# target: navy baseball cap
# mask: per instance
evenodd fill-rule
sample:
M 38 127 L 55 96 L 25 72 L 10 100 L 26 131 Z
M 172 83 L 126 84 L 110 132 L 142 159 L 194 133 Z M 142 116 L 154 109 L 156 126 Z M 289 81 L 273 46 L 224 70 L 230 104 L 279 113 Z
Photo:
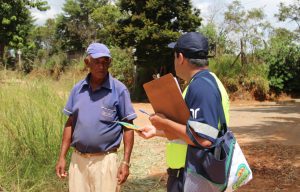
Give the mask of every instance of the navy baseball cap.
M 177 52 L 182 53 L 186 58 L 197 59 L 207 59 L 208 51 L 209 48 L 208 43 L 208 39 L 201 34 L 202 33 L 194 32 L 188 32 L 179 37 L 179 39 L 175 42 L 168 44 L 168 47 L 173 49 Z
M 91 56 L 91 57 L 95 59 L 98 58 L 103 57 L 107 57 L 111 58 L 110 52 L 108 48 L 103 44 L 99 43 L 93 43 L 89 45 L 86 51 L 87 54 Z

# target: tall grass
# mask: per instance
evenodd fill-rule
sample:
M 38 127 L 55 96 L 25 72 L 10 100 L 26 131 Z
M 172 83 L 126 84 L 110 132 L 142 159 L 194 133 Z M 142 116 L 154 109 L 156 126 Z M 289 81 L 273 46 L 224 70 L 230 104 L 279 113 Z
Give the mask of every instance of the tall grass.
M 34 81 L 19 80 L 17 81 L 6 81 L 0 85 L 0 147 L 0 188 L 5 191 L 65 191 L 67 185 L 63 182 L 58 182 L 54 173 L 54 169 L 60 147 L 62 131 L 66 118 L 61 112 L 64 104 L 65 98 L 56 93 L 58 92 L 49 86 L 49 82 L 40 80 Z

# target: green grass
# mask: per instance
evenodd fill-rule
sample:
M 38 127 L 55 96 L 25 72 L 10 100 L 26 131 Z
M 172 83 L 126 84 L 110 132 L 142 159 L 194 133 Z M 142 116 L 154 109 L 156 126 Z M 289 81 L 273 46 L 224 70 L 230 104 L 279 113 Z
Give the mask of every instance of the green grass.
M 59 96 L 58 92 L 49 86 L 50 82 L 38 80 L 30 80 L 20 79 L 16 80 L 10 79 L 6 79 L 5 83 L 1 83 L 0 90 L 0 133 L 1 137 L 0 142 L 0 182 L 2 190 L 13 191 L 61 191 L 66 189 L 65 184 L 61 182 L 57 182 L 54 173 L 54 169 L 60 146 L 62 132 L 66 118 L 61 111 L 64 105 L 65 98 Z

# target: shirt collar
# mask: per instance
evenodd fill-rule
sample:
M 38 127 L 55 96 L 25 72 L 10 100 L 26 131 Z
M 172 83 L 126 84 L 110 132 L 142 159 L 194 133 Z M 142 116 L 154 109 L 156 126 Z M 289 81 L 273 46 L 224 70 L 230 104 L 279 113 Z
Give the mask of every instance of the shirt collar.
M 111 73 L 108 73 L 106 78 L 104 82 L 101 87 L 102 89 L 102 87 L 107 89 L 112 90 L 113 77 L 109 74 Z M 82 87 L 89 86 L 90 79 L 91 77 L 91 75 L 90 72 L 82 82 L 80 89 L 80 90 L 84 88 Z
M 200 76 L 204 74 L 209 72 L 209 70 L 207 69 L 203 69 L 205 70 L 202 70 L 193 75 L 192 79 L 193 79 L 198 76 Z

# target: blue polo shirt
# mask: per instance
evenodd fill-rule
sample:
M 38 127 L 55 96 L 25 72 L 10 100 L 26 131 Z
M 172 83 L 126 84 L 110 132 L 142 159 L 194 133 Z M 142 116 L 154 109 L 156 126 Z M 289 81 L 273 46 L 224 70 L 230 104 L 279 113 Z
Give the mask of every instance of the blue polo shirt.
M 205 77 L 211 80 L 217 87 L 217 83 L 214 77 L 210 74 L 209 70 L 204 70 L 195 74 L 192 79 L 191 83 L 190 83 L 185 97 L 185 101 L 187 105 L 190 110 L 191 115 L 189 120 L 196 121 L 207 124 L 217 129 L 218 129 L 218 125 L 220 117 L 219 117 L 217 109 L 218 109 L 219 99 L 215 94 L 213 89 L 209 83 L 200 76 Z M 216 141 L 214 139 L 205 135 L 199 133 L 195 133 L 199 136 L 212 142 Z
M 123 134 L 123 127 L 113 121 L 133 120 L 137 117 L 131 103 L 129 92 L 125 85 L 108 74 L 102 86 L 93 91 L 89 85 L 90 73 L 86 78 L 77 83 L 72 90 L 66 105 L 64 109 L 64 113 L 69 116 L 72 115 L 74 120 L 73 123 L 73 130 L 71 146 L 75 147 L 79 151 L 85 153 L 93 153 L 107 151 L 113 148 L 119 148 Z

